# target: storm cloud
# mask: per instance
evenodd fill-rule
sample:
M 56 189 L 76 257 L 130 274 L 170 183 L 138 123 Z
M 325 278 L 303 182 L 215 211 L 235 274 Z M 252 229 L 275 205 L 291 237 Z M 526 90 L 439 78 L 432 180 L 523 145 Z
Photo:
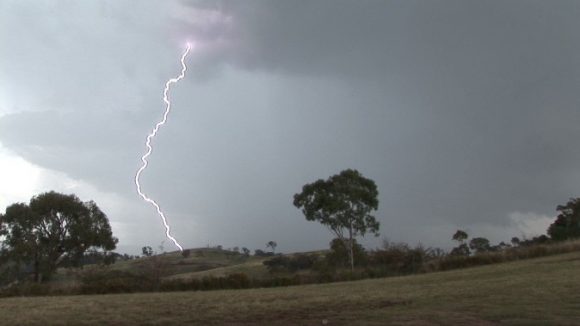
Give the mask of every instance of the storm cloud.
M 122 249 L 129 250 L 163 242 L 162 226 L 152 210 L 137 198 L 132 182 L 146 133 L 162 113 L 162 83 L 179 72 L 178 59 L 186 40 L 197 44 L 189 59 L 189 75 L 171 91 L 175 107 L 166 126 L 155 140 L 151 166 L 142 176 L 144 190 L 164 206 L 178 239 L 188 247 L 218 244 L 258 248 L 275 239 L 283 251 L 325 248 L 331 236 L 322 226 L 306 221 L 292 205 L 292 196 L 303 184 L 353 167 L 377 182 L 380 193 L 381 236 L 397 241 L 447 246 L 456 228 L 497 241 L 544 231 L 557 205 L 578 194 L 580 182 L 580 152 L 574 145 L 579 136 L 580 71 L 579 4 L 571 1 L 299 1 L 104 1 L 97 3 L 7 1 L 0 5 L 0 144 L 12 154 L 58 176 L 42 184 L 47 189 L 63 189 L 63 178 L 86 186 L 88 196 L 107 207 Z M 368 239 L 367 245 L 378 245 L 379 241 Z

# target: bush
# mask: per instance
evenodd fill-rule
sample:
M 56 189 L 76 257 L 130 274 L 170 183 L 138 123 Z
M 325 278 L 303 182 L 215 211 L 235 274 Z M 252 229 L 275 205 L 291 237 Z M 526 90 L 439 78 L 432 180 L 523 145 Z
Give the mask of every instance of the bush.
M 299 254 L 301 253 L 290 256 L 284 256 L 280 255 L 267 260 L 262 263 L 268 268 L 270 273 L 280 272 L 284 271 L 295 272 L 299 270 L 304 270 L 312 268 L 319 259 L 317 254 Z
M 245 273 L 235 273 L 227 276 L 227 284 L 228 288 L 233 289 L 242 289 L 249 288 L 251 284 L 250 280 Z
M 395 275 L 415 273 L 423 271 L 423 266 L 426 261 L 433 258 L 430 252 L 437 252 L 427 248 L 427 249 L 419 245 L 414 248 L 410 248 L 406 243 L 392 243 L 385 241 L 382 250 L 375 250 L 370 252 L 368 256 L 368 265 L 375 268 L 379 268 L 380 272 L 378 273 L 385 275 Z
M 263 265 L 265 265 L 270 273 L 280 272 L 285 270 L 288 269 L 290 259 L 288 257 L 280 255 L 270 259 L 263 261 Z
M 331 241 L 330 246 L 330 252 L 326 256 L 326 260 L 329 265 L 337 267 L 346 267 L 350 266 L 349 255 L 349 249 L 345 246 L 344 242 L 337 238 L 336 238 Z M 354 266 L 365 266 L 367 261 L 367 255 L 364 248 L 353 238 L 353 246 Z
M 166 292 L 171 291 L 197 291 L 202 289 L 201 282 L 199 279 L 172 279 L 162 282 L 160 287 L 160 291 Z
M 129 272 L 116 270 L 98 269 L 92 269 L 84 272 L 80 277 L 81 286 L 80 287 L 80 292 L 84 294 L 126 293 L 152 291 L 155 287 L 155 281 L 143 275 L 139 275 Z
M 451 255 L 439 261 L 437 270 L 446 270 L 463 268 L 499 263 L 506 261 L 506 256 L 501 253 L 483 253 L 472 256 L 455 256 Z
M 0 296 L 6 297 L 11 296 L 45 296 L 51 294 L 51 287 L 47 284 L 43 283 L 29 282 L 25 282 L 23 283 L 15 284 L 11 286 L 5 288 L 0 291 Z
M 274 253 L 272 252 L 266 252 L 260 249 L 256 249 L 254 255 L 254 256 L 259 257 L 267 257 L 274 256 Z

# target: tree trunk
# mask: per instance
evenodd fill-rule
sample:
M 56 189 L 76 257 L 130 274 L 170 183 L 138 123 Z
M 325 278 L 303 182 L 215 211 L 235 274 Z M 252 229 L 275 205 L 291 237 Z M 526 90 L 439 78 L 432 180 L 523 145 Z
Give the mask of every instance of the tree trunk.
M 349 230 L 349 250 L 350 262 L 351 272 L 355 271 L 354 270 L 354 260 L 353 245 L 352 228 L 352 224 L 351 227 Z
M 40 283 L 40 266 L 39 259 L 37 251 L 35 254 L 34 265 L 34 282 L 39 283 Z

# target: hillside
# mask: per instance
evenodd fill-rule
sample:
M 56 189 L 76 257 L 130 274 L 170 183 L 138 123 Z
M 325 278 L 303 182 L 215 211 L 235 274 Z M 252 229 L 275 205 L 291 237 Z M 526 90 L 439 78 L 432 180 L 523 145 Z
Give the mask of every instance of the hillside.
M 119 270 L 137 273 L 153 268 L 157 268 L 162 276 L 164 280 L 179 279 L 201 278 L 205 276 L 213 276 L 217 277 L 224 276 L 235 273 L 243 273 L 249 276 L 247 277 L 259 279 L 271 277 L 263 261 L 272 258 L 271 256 L 262 257 L 252 256 L 247 256 L 231 251 L 212 248 L 196 248 L 190 249 L 190 255 L 184 258 L 179 251 L 160 254 L 149 257 L 145 257 L 129 260 L 121 260 L 116 262 L 108 267 L 113 270 Z M 52 284 L 75 283 L 77 278 L 78 271 L 65 269 L 60 269 L 51 281 Z M 321 254 L 326 251 L 314 251 L 305 253 L 312 253 Z M 91 265 L 87 265 L 84 269 L 89 269 L 95 267 Z M 286 254 L 286 256 L 291 256 L 294 254 Z
M 206 325 L 382 325 L 427 325 L 450 324 L 477 325 L 574 325 L 580 320 L 580 251 L 561 255 L 445 272 L 351 282 L 279 288 L 199 292 L 151 293 L 112 295 L 21 298 L 0 298 L 0 325 L 30 325 L 61 324 L 90 325 L 110 324 L 129 325 L 193 324 Z
M 213 248 L 198 248 L 194 249 L 190 249 L 190 256 L 184 257 L 177 251 L 155 255 L 151 257 L 145 257 L 129 260 L 119 260 L 107 268 L 114 270 L 120 270 L 138 273 L 148 269 L 155 268 L 159 269 L 163 279 L 201 277 L 208 275 L 221 276 L 242 271 L 250 275 L 259 277 L 264 275 L 268 272 L 262 262 L 270 257 L 265 257 L 245 256 L 241 254 L 230 251 Z M 52 284 L 61 284 L 76 283 L 78 271 L 63 268 L 58 270 L 51 281 Z M 94 268 L 92 265 L 87 265 L 84 270 Z
M 188 275 L 204 271 L 220 269 L 231 267 L 242 264 L 246 264 L 261 263 L 265 258 L 252 256 L 248 257 L 238 253 L 231 251 L 212 248 L 198 248 L 194 249 L 190 249 L 190 256 L 184 257 L 178 251 L 156 255 L 152 257 L 143 257 L 138 259 L 125 261 L 119 261 L 111 266 L 114 269 L 137 271 L 144 268 L 153 261 L 163 267 L 163 272 L 164 276 Z

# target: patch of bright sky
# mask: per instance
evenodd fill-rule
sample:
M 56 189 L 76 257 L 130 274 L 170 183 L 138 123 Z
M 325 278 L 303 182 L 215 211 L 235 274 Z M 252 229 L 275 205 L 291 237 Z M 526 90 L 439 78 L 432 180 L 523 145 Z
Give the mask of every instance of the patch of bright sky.
M 5 212 L 6 208 L 12 204 L 19 202 L 27 203 L 35 195 L 52 190 L 67 194 L 75 194 L 83 201 L 94 200 L 108 216 L 115 236 L 122 240 L 131 232 L 128 228 L 135 227 L 124 223 L 115 217 L 124 215 L 130 208 L 125 205 L 124 200 L 117 194 L 103 192 L 92 185 L 83 181 L 73 179 L 62 173 L 42 168 L 27 161 L 6 149 L 0 143 L 0 212 Z M 120 249 L 127 245 L 121 242 L 119 248 Z
M 34 193 L 39 187 L 39 182 L 42 169 L 11 153 L 0 145 L 0 208 L 2 212 L 11 204 L 17 202 L 27 202 Z

